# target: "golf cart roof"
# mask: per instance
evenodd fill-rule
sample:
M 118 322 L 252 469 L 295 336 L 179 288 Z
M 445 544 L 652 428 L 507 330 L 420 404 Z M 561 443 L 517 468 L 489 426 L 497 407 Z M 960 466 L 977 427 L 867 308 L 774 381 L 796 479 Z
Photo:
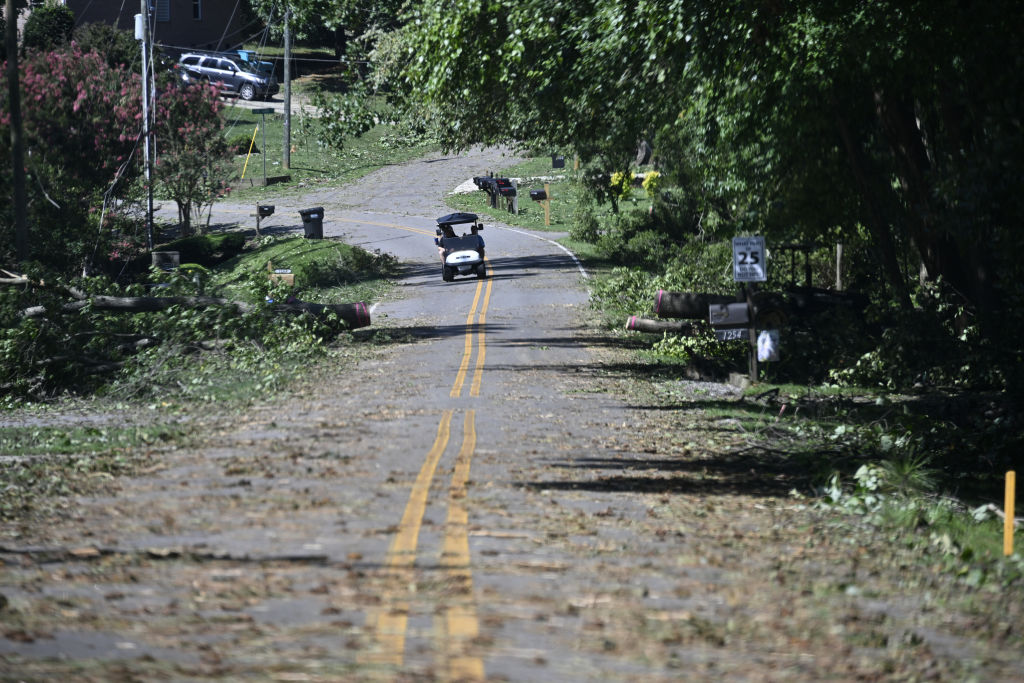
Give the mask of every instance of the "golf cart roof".
M 443 216 L 437 219 L 437 223 L 440 225 L 451 225 L 476 222 L 478 218 L 477 214 L 461 212 L 457 212 Z

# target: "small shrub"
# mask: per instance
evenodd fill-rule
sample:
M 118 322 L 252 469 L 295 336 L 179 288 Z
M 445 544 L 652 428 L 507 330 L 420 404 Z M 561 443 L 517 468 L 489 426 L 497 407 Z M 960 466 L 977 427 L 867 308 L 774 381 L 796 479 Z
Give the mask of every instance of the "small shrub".
M 227 145 L 231 153 L 237 156 L 246 155 L 250 153 L 250 144 L 252 154 L 260 154 L 261 152 L 257 145 L 255 145 L 252 138 L 247 135 L 238 135 L 231 138 L 227 143 Z
M 245 246 L 245 235 L 240 232 L 229 232 L 209 235 L 202 235 L 183 238 L 160 246 L 160 251 L 179 251 L 181 263 L 194 263 L 209 267 L 227 260 L 239 254 Z
M 54 5 L 39 6 L 33 10 L 26 19 L 22 34 L 22 40 L 24 48 L 32 48 L 42 51 L 48 51 L 68 45 L 72 38 L 75 22 L 74 13 L 64 5 Z
M 570 236 L 572 239 L 592 244 L 596 243 L 600 235 L 600 224 L 595 214 L 594 206 L 592 203 L 581 201 L 575 208 L 572 218 L 572 224 L 569 231 Z

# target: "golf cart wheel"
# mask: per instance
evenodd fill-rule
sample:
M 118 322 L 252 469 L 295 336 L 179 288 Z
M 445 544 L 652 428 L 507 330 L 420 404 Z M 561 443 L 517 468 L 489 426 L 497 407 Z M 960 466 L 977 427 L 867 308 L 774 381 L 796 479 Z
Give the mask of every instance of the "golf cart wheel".
M 256 92 L 254 86 L 247 83 L 242 85 L 239 91 L 239 94 L 241 98 L 247 101 L 251 101 L 255 98 Z
M 477 278 L 482 279 L 486 277 L 486 268 L 482 263 L 476 269 Z
M 452 268 L 445 266 L 447 267 L 443 267 L 442 277 L 445 282 L 449 282 L 453 281 L 454 277 L 454 272 Z

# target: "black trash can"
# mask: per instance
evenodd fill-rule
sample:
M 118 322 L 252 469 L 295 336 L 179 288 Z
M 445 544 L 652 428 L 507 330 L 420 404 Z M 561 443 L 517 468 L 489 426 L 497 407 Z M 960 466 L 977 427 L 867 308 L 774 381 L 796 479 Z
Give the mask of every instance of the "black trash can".
M 304 233 L 304 237 L 312 239 L 323 239 L 323 223 L 324 211 L 323 207 L 316 207 L 298 211 L 303 221 Z

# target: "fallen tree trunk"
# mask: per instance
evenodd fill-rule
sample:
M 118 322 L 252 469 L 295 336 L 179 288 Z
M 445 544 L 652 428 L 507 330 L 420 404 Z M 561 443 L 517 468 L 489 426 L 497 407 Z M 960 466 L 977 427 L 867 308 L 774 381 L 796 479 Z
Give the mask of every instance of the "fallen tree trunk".
M 709 314 L 709 307 L 713 304 L 724 304 L 737 302 L 735 296 L 696 293 L 683 293 L 658 290 L 654 302 L 654 313 L 663 318 L 695 319 L 707 319 Z
M 657 320 L 635 316 L 631 316 L 628 320 L 626 325 L 626 329 L 632 331 L 655 333 L 662 333 L 667 332 L 675 334 L 695 334 L 699 328 L 697 324 L 690 322 Z
M 71 313 L 90 306 L 95 310 L 117 311 L 130 313 L 145 312 L 157 312 L 176 306 L 188 308 L 203 308 L 215 306 L 222 306 L 232 308 L 239 313 L 248 313 L 256 309 L 255 304 L 216 297 L 201 296 L 145 297 L 117 297 L 97 295 L 85 300 L 71 302 L 63 305 L 60 311 Z M 298 302 L 275 304 L 270 307 L 271 311 L 283 313 L 322 315 L 333 313 L 354 328 L 370 326 L 369 308 L 365 302 L 346 304 L 322 304 Z M 42 306 L 35 306 L 22 310 L 23 317 L 41 317 L 46 314 L 46 308 Z

